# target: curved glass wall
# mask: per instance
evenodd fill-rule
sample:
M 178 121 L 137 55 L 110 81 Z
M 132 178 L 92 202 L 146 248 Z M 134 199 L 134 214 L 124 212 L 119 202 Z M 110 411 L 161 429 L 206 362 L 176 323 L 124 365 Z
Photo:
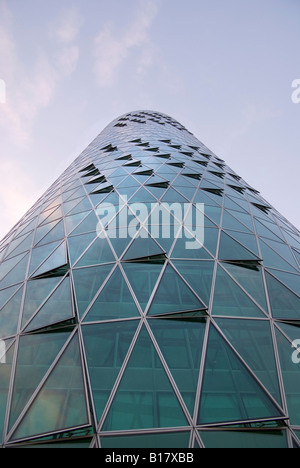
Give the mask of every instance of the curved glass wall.
M 164 448 L 267 447 L 274 448 L 299 448 L 300 420 L 300 288 L 300 233 L 256 191 L 177 121 L 158 112 L 140 111 L 127 114 L 115 120 L 97 137 L 0 243 L 0 443 L 4 447 Z

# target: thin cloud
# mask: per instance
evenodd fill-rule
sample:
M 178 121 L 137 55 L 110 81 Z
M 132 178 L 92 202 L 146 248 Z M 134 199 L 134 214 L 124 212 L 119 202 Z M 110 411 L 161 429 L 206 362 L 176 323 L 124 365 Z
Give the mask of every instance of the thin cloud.
M 111 23 L 106 25 L 99 33 L 95 39 L 94 44 L 94 57 L 95 63 L 94 67 L 96 79 L 99 86 L 104 88 L 113 85 L 118 75 L 118 71 L 129 56 L 131 52 L 136 51 L 140 53 L 136 69 L 138 73 L 142 73 L 145 69 L 153 64 L 153 45 L 150 40 L 149 31 L 158 13 L 158 6 L 156 2 L 150 1 L 141 3 L 141 4 L 132 23 L 126 28 L 126 32 L 121 36 L 117 38 L 116 31 L 116 27 Z
M 7 91 L 7 103 L 1 107 L 0 118 L 0 131 L 6 139 L 10 138 L 15 145 L 28 146 L 31 140 L 32 127 L 40 112 L 50 104 L 64 78 L 68 77 L 76 70 L 79 59 L 79 49 L 75 42 L 80 28 L 78 16 L 73 9 L 65 11 L 55 28 L 52 24 L 51 37 L 56 38 L 52 55 L 47 54 L 44 49 L 40 47 L 30 68 L 26 68 L 17 52 L 17 43 L 13 33 L 13 18 L 5 2 L 1 2 L 0 7 L 1 11 L 0 30 L 0 55 L 5 77 L 0 77 L 5 79 Z M 45 32 L 45 42 L 48 36 Z
M 61 16 L 53 26 L 52 29 L 53 36 L 60 42 L 64 44 L 71 44 L 76 40 L 82 26 L 82 18 L 79 12 L 76 8 L 69 8 L 63 12 Z
M 1 217 L 3 225 L 13 225 L 29 208 L 34 201 L 39 183 L 26 168 L 24 158 L 29 155 L 32 147 L 34 126 L 43 110 L 49 106 L 65 79 L 75 72 L 79 58 L 79 48 L 76 42 L 80 26 L 78 20 L 78 16 L 74 13 L 74 9 L 66 10 L 57 23 L 45 28 L 44 42 L 51 40 L 51 54 L 41 45 L 36 49 L 29 68 L 18 52 L 18 43 L 14 33 L 14 19 L 8 7 L 6 2 L 0 0 L 0 36 L 1 78 L 6 82 L 6 102 L 0 105 L 0 137 L 1 141 L 0 170 L 2 177 L 0 187 Z M 0 237 L 6 233 L 0 232 Z M 49 33 L 51 29 L 51 39 Z

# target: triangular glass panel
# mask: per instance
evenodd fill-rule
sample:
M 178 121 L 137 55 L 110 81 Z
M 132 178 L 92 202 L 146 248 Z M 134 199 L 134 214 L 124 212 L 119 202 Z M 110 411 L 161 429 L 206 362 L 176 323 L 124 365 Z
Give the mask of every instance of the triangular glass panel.
M 205 305 L 201 302 L 179 276 L 172 267 L 168 265 L 164 274 L 160 282 L 159 286 L 152 303 L 148 314 L 149 316 L 162 315 L 176 312 L 198 310 L 206 309 Z
M 46 244 L 51 243 L 57 240 L 63 239 L 65 237 L 63 221 L 60 221 L 42 240 L 38 243 L 38 247 L 39 246 Z
M 17 285 L 0 291 L 0 309 L 5 305 L 8 300 L 12 297 L 20 286 L 21 285 Z
M 220 207 L 216 206 L 213 206 L 205 204 L 204 209 L 205 216 L 207 217 L 215 223 L 215 226 L 214 224 L 211 226 L 215 227 L 220 225 L 220 220 L 222 211 Z M 201 203 L 200 206 L 201 208 Z
M 295 274 L 277 270 L 269 269 L 269 272 L 283 283 L 296 294 L 300 297 L 300 275 Z
M 152 331 L 175 381 L 181 393 L 191 415 L 193 415 L 195 399 L 199 376 L 199 372 L 206 326 L 206 320 L 192 321 L 168 321 L 162 319 L 158 320 L 154 319 L 148 321 Z
M 186 239 L 185 236 L 179 237 L 177 240 L 173 250 L 172 249 L 171 257 L 181 259 L 193 259 L 197 260 L 204 259 L 211 259 L 212 257 L 207 251 L 206 249 L 210 248 L 210 251 L 216 251 L 219 232 L 219 230 L 215 229 L 205 229 L 204 244 L 205 248 L 203 248 L 203 245 L 197 242 L 196 239 L 193 239 L 194 247 L 199 247 L 191 249 L 187 247 L 191 241 Z M 188 232 L 187 228 L 185 232 Z
M 9 431 L 13 426 L 18 418 L 56 358 L 69 336 L 69 332 L 60 333 L 49 333 L 26 335 L 20 337 L 16 370 L 10 415 L 9 426 Z M 30 378 L 24 380 L 24 375 L 28 372 L 30 368 Z
M 6 253 L 6 259 L 11 258 L 30 250 L 32 246 L 33 238 L 33 233 L 31 233 L 20 243 L 18 247 L 13 250 L 8 256 Z
M 225 209 L 223 213 L 223 218 L 222 225 L 223 229 L 229 229 L 237 231 L 241 231 L 249 233 L 249 230 L 242 224 L 233 216 L 228 212 Z
M 158 188 L 167 189 L 169 186 L 169 182 L 167 181 L 163 182 L 160 182 L 148 184 L 146 184 L 147 187 L 151 187 Z
M 103 184 L 101 184 L 98 189 L 93 191 L 92 194 L 99 194 L 110 193 L 114 191 L 114 187 L 108 183 L 106 185 L 105 183 Z M 105 186 L 101 188 L 102 185 Z
M 293 426 L 300 426 L 300 395 L 299 391 L 300 385 L 300 377 L 299 366 L 293 362 L 293 352 L 295 352 L 298 359 L 299 353 L 292 346 L 290 341 L 288 341 L 277 329 L 276 331 L 277 343 L 284 385 L 286 398 L 289 412 L 290 422 Z
M 36 395 L 34 400 L 13 435 L 12 439 L 14 440 L 45 433 L 50 433 L 69 428 L 87 425 L 89 422 L 86 398 L 86 393 L 83 374 L 78 336 L 76 335 L 66 349 L 43 386 Z
M 74 209 L 73 208 L 77 206 L 81 201 L 85 199 L 86 198 L 75 198 L 77 199 L 72 199 L 65 202 L 63 205 L 65 215 L 69 214 L 70 211 Z
M 245 206 L 244 208 L 239 204 L 238 203 L 239 200 L 235 199 L 232 197 L 226 196 L 224 202 L 224 207 L 232 211 L 232 215 L 236 211 L 244 213 L 246 213 Z
M 141 161 L 139 160 L 133 160 L 133 161 L 127 164 L 123 164 L 125 165 L 123 166 L 127 168 L 128 166 L 129 168 L 132 167 L 140 167 L 141 165 Z
M 250 267 L 246 264 L 236 264 L 226 263 L 224 266 L 226 269 L 238 282 L 254 299 L 266 311 L 268 310 L 267 306 L 265 289 L 262 274 L 261 267 L 255 266 Z
M 0 289 L 3 289 L 7 287 L 24 281 L 26 277 L 27 271 L 28 266 L 29 254 L 28 254 L 1 280 L 0 284 Z
M 258 252 L 257 239 L 255 235 L 250 233 L 233 231 L 225 231 L 227 234 L 231 236 L 235 240 L 253 253 L 258 256 Z
M 99 184 L 106 182 L 107 180 L 105 176 L 102 176 L 98 177 L 94 177 L 84 184 L 87 185 L 94 185 L 95 187 L 95 188 L 100 185 Z M 93 186 L 91 189 L 93 190 Z
M 54 210 L 48 218 L 42 223 L 43 225 L 50 222 L 55 221 L 61 218 L 62 218 L 63 214 L 62 212 L 62 208 L 60 206 L 54 209 Z
M 281 321 L 280 322 L 276 322 L 276 326 L 284 333 L 291 342 L 292 343 L 297 340 L 299 340 L 300 332 L 300 322 L 298 321 L 292 322 L 294 321 L 289 321 L 285 322 Z M 299 357 L 297 354 L 297 358 Z
M 115 258 L 110 247 L 106 238 L 97 237 L 96 239 L 76 265 L 76 267 L 87 266 L 92 265 L 103 264 L 113 262 L 115 262 Z
M 23 286 L 10 300 L 0 311 L 0 339 L 16 334 L 18 326 L 23 295 Z
M 28 248 L 22 249 L 22 245 L 27 242 L 27 239 L 31 239 L 31 243 L 32 243 L 32 233 L 31 235 L 27 234 L 19 237 L 13 240 L 9 245 L 6 251 L 5 250 L 4 260 L 6 260 L 9 258 L 14 257 L 30 249 L 31 245 L 32 244 L 30 244 Z
M 73 270 L 73 276 L 75 288 L 75 293 L 77 301 L 77 309 L 81 318 L 85 311 L 93 300 L 102 285 L 111 271 L 112 271 L 113 265 L 109 265 L 107 266 L 103 266 L 93 267 L 78 269 Z
M 256 203 L 251 202 L 252 205 L 259 210 L 266 214 L 268 214 L 270 212 L 271 208 L 267 206 Z
M 3 262 L 1 262 L 0 267 L 0 288 L 2 289 L 1 281 L 20 261 L 24 258 L 25 254 L 23 254 Z
M 251 261 L 258 262 L 261 260 L 257 256 L 252 253 L 247 249 L 237 242 L 231 237 L 222 230 L 221 234 L 219 254 L 219 259 L 225 261 Z
M 160 274 L 164 265 L 161 261 L 156 263 L 152 262 L 131 263 L 122 263 L 122 266 L 141 307 L 144 310 L 146 307 L 152 294 Z
M 28 326 L 27 326 L 25 331 L 27 332 L 31 330 L 45 328 L 57 323 L 69 320 L 73 318 L 74 316 L 73 306 L 71 292 L 70 278 L 66 277 L 38 312 Z
M 123 156 L 116 159 L 118 161 L 128 160 L 132 160 L 132 155 L 130 154 Z
M 71 265 L 74 265 L 79 258 L 95 238 L 95 234 L 91 233 L 83 235 L 68 238 L 69 254 Z
M 282 240 L 283 240 L 281 236 L 280 239 L 273 231 L 280 228 L 274 225 L 274 229 L 270 230 L 263 222 L 263 220 L 261 220 L 255 219 L 255 224 L 258 235 L 265 238 L 272 239 L 279 242 Z
M 134 172 L 134 175 L 144 176 L 148 176 L 148 177 L 153 175 L 154 172 L 153 169 L 148 169 L 150 170 L 146 170 Z
M 103 427 L 104 431 L 143 429 L 186 426 L 187 422 L 181 407 L 148 333 L 145 327 L 143 326 L 128 363 L 118 389 L 111 406 Z
M 135 317 L 139 317 L 139 312 L 123 276 L 119 268 L 117 268 L 112 275 L 104 287 L 86 316 L 84 322 L 92 322 L 117 319 Z
M 75 228 L 75 227 L 79 225 L 79 224 L 83 219 L 87 217 L 88 213 L 89 212 L 84 212 L 86 213 L 81 213 L 71 216 L 69 216 L 65 217 L 65 221 L 66 231 L 67 236 L 70 235 Z
M 263 313 L 248 296 L 230 277 L 221 266 L 218 266 L 215 288 L 214 295 L 213 309 L 212 310 L 213 315 L 218 315 L 242 317 L 256 317 L 261 318 L 266 316 Z
M 198 421 L 199 425 L 240 421 L 244 421 L 256 419 L 260 420 L 272 418 L 277 419 L 284 416 L 283 414 L 255 379 L 215 328 L 211 326 L 209 337 L 208 348 L 199 410 Z
M 63 275 L 63 271 L 57 271 L 66 265 L 65 272 L 68 270 L 67 260 L 66 241 L 54 251 L 34 274 L 35 277 L 40 276 L 47 274 L 52 276 Z
M 26 323 L 34 314 L 38 309 L 46 300 L 50 294 L 57 286 L 62 279 L 59 277 L 52 277 L 54 278 L 49 278 L 33 280 L 27 282 L 26 291 L 25 301 L 24 305 L 22 325 L 23 327 Z
M 89 164 L 89 165 L 79 171 L 80 172 L 86 172 L 94 169 L 97 167 L 93 164 Z
M 300 252 L 296 251 L 298 250 L 292 249 L 294 254 L 295 255 L 298 262 L 299 265 L 300 263 Z
M 266 272 L 266 276 L 269 294 L 273 317 L 279 319 L 291 319 L 300 320 L 300 298 L 287 288 L 280 282 L 271 275 Z
M 56 242 L 51 244 L 47 244 L 43 246 L 39 247 L 36 248 L 32 250 L 30 265 L 29 272 L 30 275 L 34 272 L 37 267 L 43 263 L 54 250 L 58 247 L 60 242 L 58 241 Z
M 165 194 L 166 190 L 166 188 L 162 188 L 155 186 L 153 187 L 148 185 L 147 188 L 148 191 L 152 193 L 155 198 L 159 199 Z
M 209 306 L 211 291 L 212 280 L 214 268 L 214 261 L 173 261 L 174 265 L 179 272 L 197 294 L 207 306 Z
M 222 197 L 224 192 L 224 190 L 223 189 L 213 188 L 209 188 L 201 187 L 201 190 L 203 190 L 210 193 L 210 194 L 215 195 L 218 197 Z M 207 185 L 206 183 L 205 185 Z
M 115 447 L 127 449 L 132 448 L 139 449 L 151 447 L 153 449 L 165 448 L 165 447 L 178 449 L 178 447 L 187 448 L 189 447 L 190 433 L 189 431 L 185 432 L 179 432 L 145 433 L 130 435 L 124 434 L 124 435 L 105 437 L 101 437 L 101 447 L 104 449 L 114 449 Z
M 224 319 L 216 319 L 216 322 L 232 345 L 248 365 L 277 402 L 282 405 L 275 355 L 273 340 L 270 325 L 268 321 Z
M 150 259 L 150 257 L 165 256 L 165 253 L 153 239 L 145 232 L 146 237 L 142 236 L 135 238 L 123 258 L 123 260 Z
M 285 449 L 289 448 L 288 445 L 287 434 L 285 430 L 261 430 L 263 429 L 255 430 L 238 430 L 238 428 L 227 429 L 211 431 L 198 431 L 204 444 L 206 449 L 212 449 L 216 448 L 221 449 L 265 449 Z
M 92 211 L 72 233 L 72 235 L 76 235 L 91 232 L 96 232 L 96 231 L 99 221 L 94 212 Z
M 130 199 L 130 204 L 143 202 L 145 203 L 150 202 L 155 203 L 156 201 L 152 194 L 147 190 L 143 187 L 141 187 L 139 191 Z
M 92 208 L 91 204 L 88 198 L 86 197 L 87 198 L 83 198 L 83 200 L 78 204 L 69 212 L 68 211 L 68 215 L 73 215 L 81 212 L 90 211 Z
M 123 363 L 137 329 L 138 321 L 129 321 L 88 325 L 83 325 L 82 330 L 86 356 L 92 392 L 98 420 L 100 420 Z
M 53 228 L 58 225 L 58 221 L 55 221 L 53 222 L 37 228 L 35 236 L 35 245 L 37 245 Z
M 204 203 L 205 205 L 205 210 L 207 209 L 207 205 L 219 207 L 219 205 L 211 196 L 211 195 L 202 190 L 197 190 L 193 201 L 194 205 L 196 203 Z M 220 198 L 217 202 L 222 203 L 222 201 Z
M 182 196 L 181 194 L 171 187 L 170 187 L 162 199 L 162 203 L 187 203 L 187 199 Z
M 226 174 L 216 171 L 208 171 L 209 173 L 221 179 L 224 179 L 225 175 Z
M 193 179 L 197 180 L 201 180 L 202 174 L 198 173 L 194 172 L 196 173 L 182 173 L 183 176 Z
M 287 244 L 285 244 L 269 239 L 265 239 L 264 242 L 269 246 L 279 255 L 283 258 L 291 265 L 296 269 L 299 269 L 294 257 L 292 254 L 290 249 Z
M 297 267 L 293 268 L 292 265 L 291 265 L 280 256 L 264 242 L 260 238 L 260 243 L 264 265 L 268 267 L 289 271 L 295 273 Z
M 3 429 L 4 429 L 8 397 L 11 379 L 11 374 L 14 357 L 15 345 L 10 346 L 11 342 L 10 340 L 2 341 L 2 346 L 0 366 L 0 380 L 1 384 L 0 389 L 0 430 L 1 438 L 2 440 Z M 5 355 L 3 352 L 5 347 Z

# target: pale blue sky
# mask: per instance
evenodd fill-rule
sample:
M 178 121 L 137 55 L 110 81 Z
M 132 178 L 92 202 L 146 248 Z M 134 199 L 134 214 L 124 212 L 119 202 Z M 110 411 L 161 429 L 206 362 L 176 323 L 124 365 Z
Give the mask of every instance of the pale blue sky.
M 163 112 L 177 119 L 255 188 L 288 219 L 300 229 L 299 196 L 300 152 L 300 105 L 292 102 L 292 82 L 300 77 L 299 45 L 300 41 L 300 0 L 0 0 L 0 78 L 6 81 L 6 104 L 0 104 L 0 168 L 1 174 L 0 197 L 1 208 L 0 239 L 7 232 L 102 129 L 113 119 L 126 112 L 139 109 L 149 109 Z

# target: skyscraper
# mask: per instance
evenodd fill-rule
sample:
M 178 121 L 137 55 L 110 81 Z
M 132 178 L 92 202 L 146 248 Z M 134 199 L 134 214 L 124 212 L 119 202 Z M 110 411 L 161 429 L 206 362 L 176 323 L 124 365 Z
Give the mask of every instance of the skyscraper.
M 3 447 L 148 447 L 152 448 L 171 447 L 300 447 L 300 425 L 300 327 L 300 233 L 255 190 L 177 121 L 161 113 L 140 110 L 114 120 L 86 149 L 0 243 L 0 431 Z

